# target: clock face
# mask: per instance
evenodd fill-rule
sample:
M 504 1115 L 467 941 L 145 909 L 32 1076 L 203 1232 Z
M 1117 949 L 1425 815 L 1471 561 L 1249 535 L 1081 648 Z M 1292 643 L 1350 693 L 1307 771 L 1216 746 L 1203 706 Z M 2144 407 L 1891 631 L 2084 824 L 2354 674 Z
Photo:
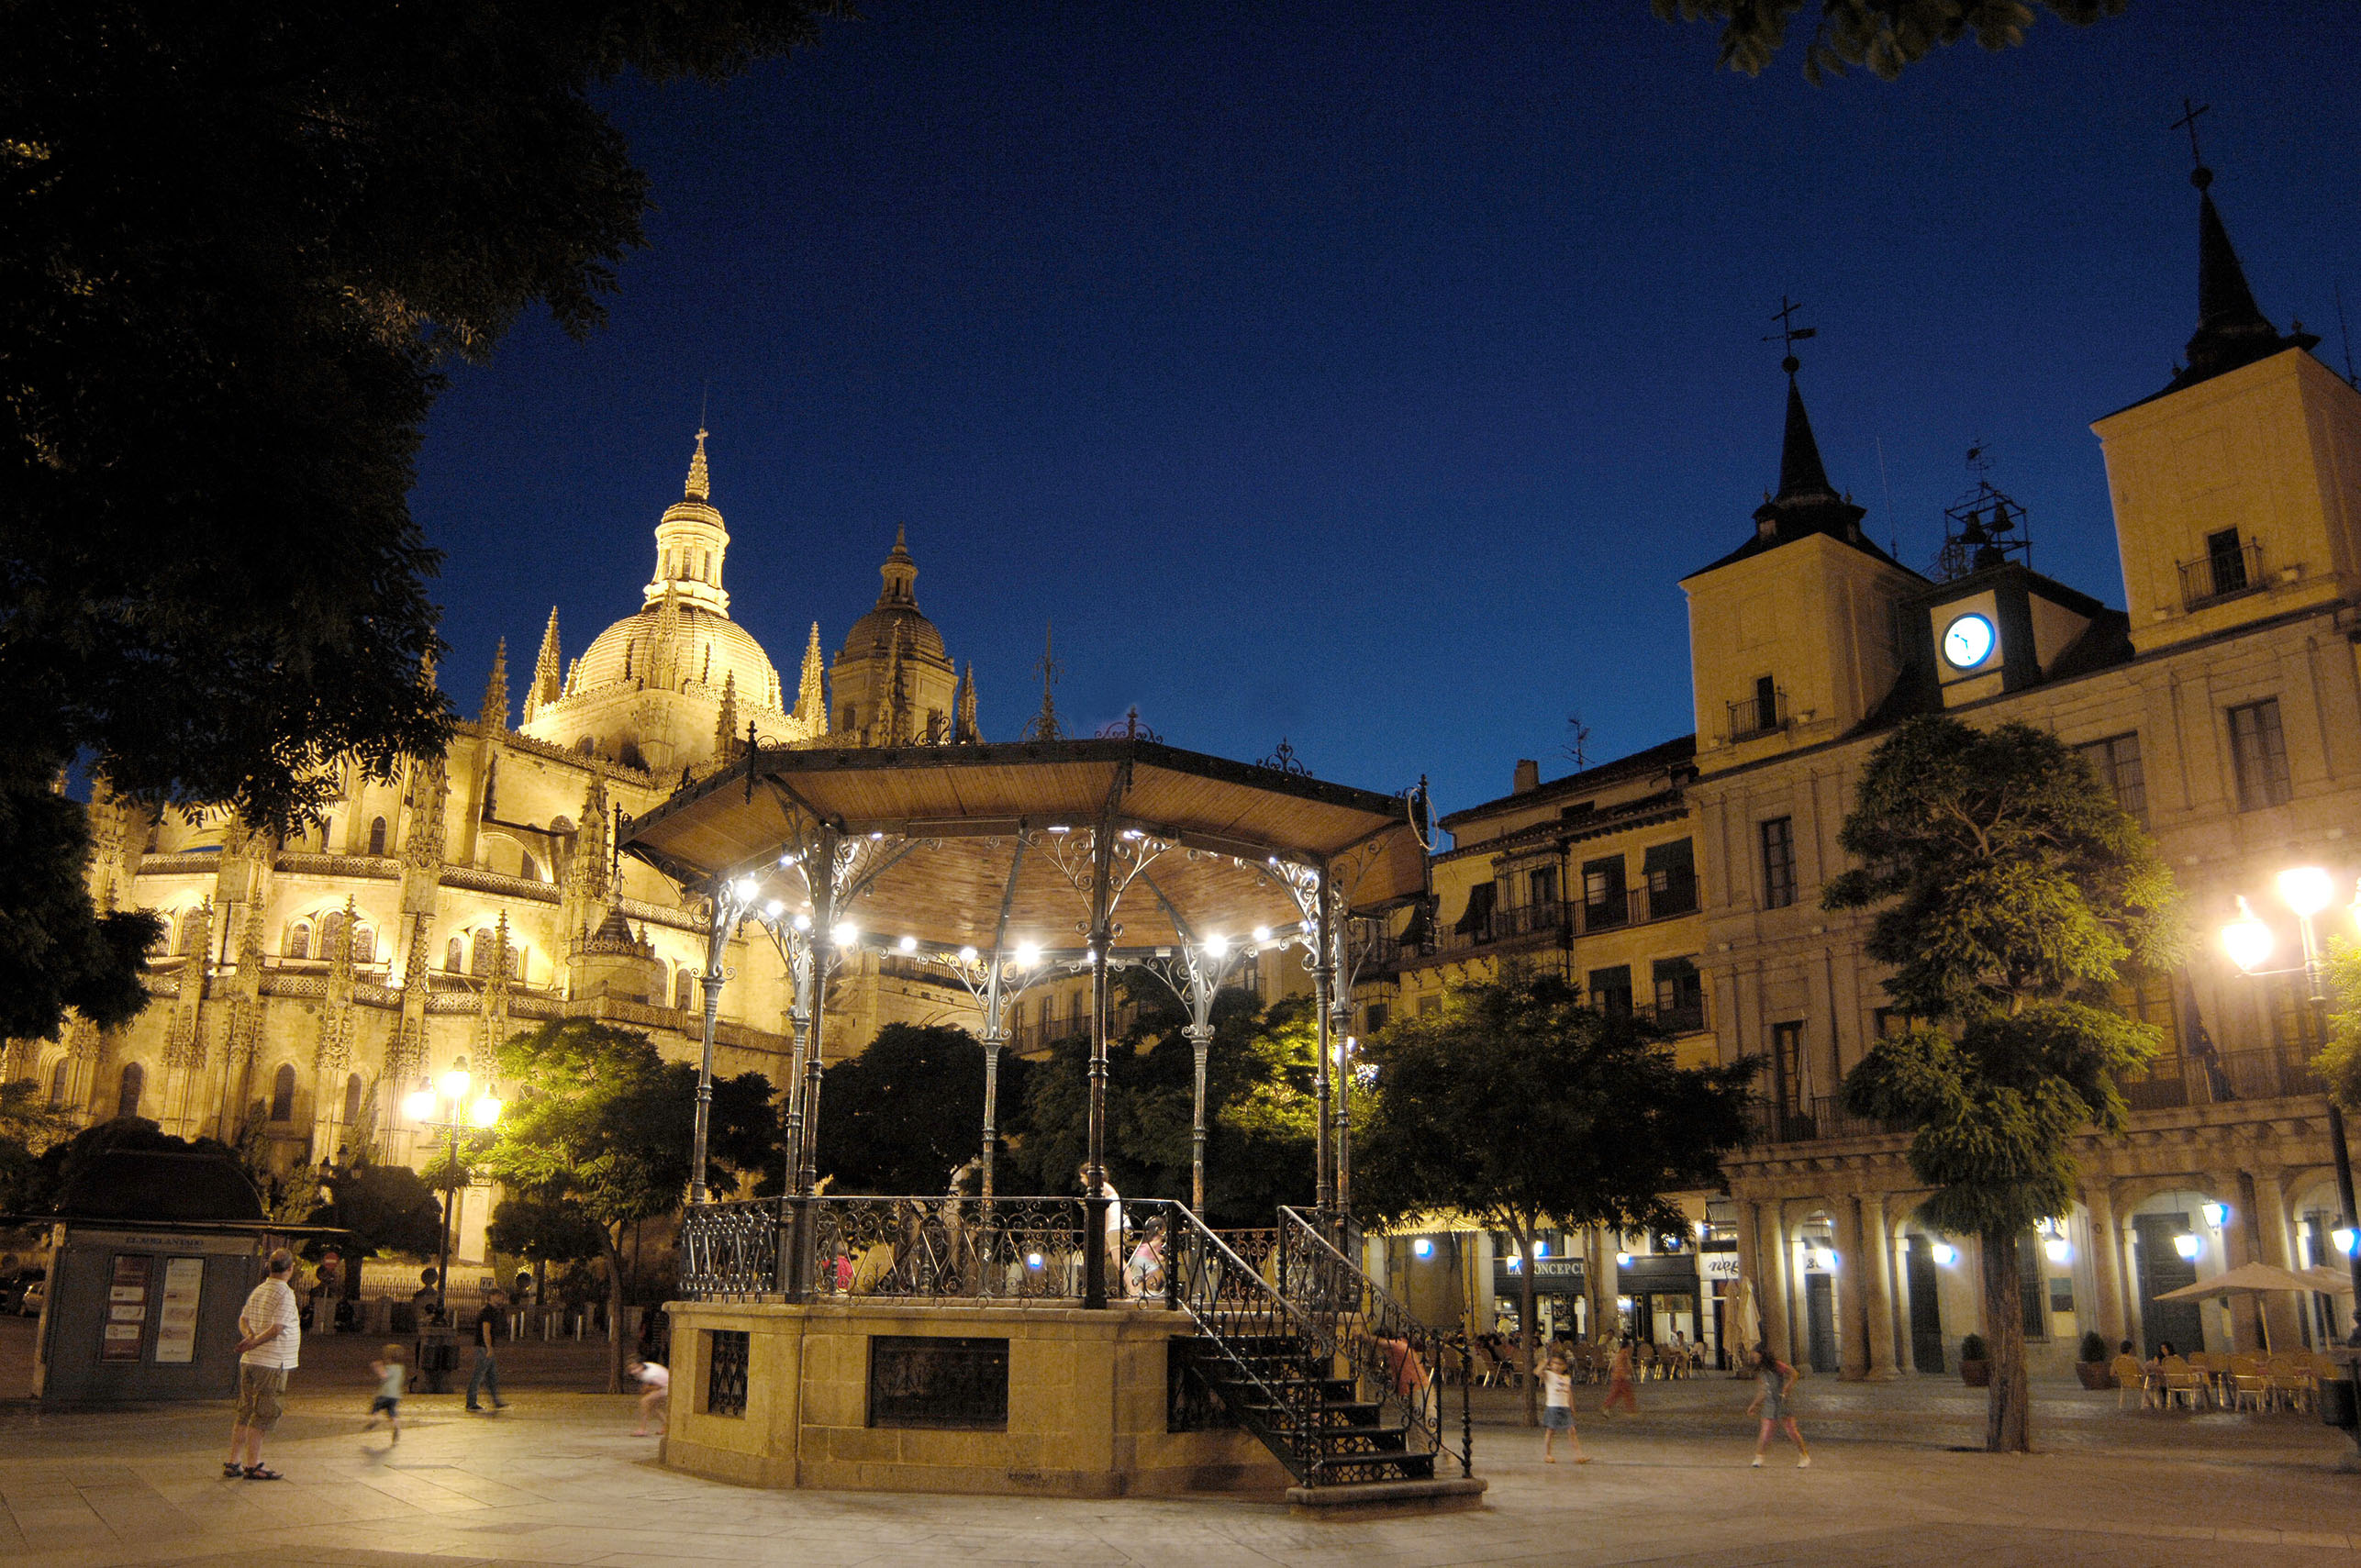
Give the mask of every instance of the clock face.
M 1956 617 L 1946 628 L 1941 642 L 1944 657 L 1955 669 L 1971 669 L 1982 663 L 1992 651 L 1996 639 L 1993 625 L 1984 615 L 1971 613 Z

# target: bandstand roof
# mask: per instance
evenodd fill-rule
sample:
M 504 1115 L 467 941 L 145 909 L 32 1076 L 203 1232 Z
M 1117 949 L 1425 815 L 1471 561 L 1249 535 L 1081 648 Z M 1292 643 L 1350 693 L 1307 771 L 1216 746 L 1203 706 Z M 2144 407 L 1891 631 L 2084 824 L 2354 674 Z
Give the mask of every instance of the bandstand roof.
M 852 868 L 839 877 L 853 892 L 836 917 L 856 921 L 867 945 L 888 946 L 907 935 L 931 951 L 1033 942 L 1048 952 L 1081 949 L 1090 909 L 1087 875 L 1097 833 L 1113 845 L 1119 951 L 1217 935 L 1242 940 L 1254 927 L 1294 929 L 1301 910 L 1282 879 L 1288 867 L 1327 868 L 1341 901 L 1353 912 L 1375 912 L 1425 891 L 1427 853 L 1422 797 L 1387 795 L 1128 737 L 1024 743 L 841 750 L 757 749 L 729 770 L 687 787 L 625 828 L 620 848 L 691 886 L 714 887 L 750 875 L 792 908 L 809 907 L 798 864 L 824 828 L 841 840 Z

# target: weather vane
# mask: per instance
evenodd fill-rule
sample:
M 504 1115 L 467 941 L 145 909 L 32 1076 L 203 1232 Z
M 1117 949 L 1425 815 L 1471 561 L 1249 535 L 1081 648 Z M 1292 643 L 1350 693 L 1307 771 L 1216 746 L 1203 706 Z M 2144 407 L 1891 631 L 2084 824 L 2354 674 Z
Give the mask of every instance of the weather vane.
M 1795 342 L 1816 338 L 1816 328 L 1795 327 L 1793 316 L 1804 307 L 1800 303 L 1790 301 L 1783 293 L 1781 307 L 1771 318 L 1780 323 L 1780 331 L 1763 337 L 1762 341 L 1782 341 L 1784 348 L 1783 369 L 1792 375 L 1801 367 L 1793 351 Z

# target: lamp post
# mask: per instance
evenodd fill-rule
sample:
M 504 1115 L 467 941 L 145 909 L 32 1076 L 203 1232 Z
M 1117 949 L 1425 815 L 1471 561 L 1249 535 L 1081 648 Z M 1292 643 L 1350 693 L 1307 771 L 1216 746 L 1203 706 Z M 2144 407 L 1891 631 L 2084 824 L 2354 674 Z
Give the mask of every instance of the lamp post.
M 2314 919 L 2329 907 L 2334 897 L 2334 881 L 2324 869 L 2307 866 L 2282 871 L 2275 880 L 2280 898 L 2297 917 L 2301 942 L 2301 963 L 2291 968 L 2266 969 L 2277 941 L 2270 926 L 2255 916 L 2244 896 L 2237 898 L 2239 917 L 2221 929 L 2223 949 L 2244 974 L 2256 977 L 2301 973 L 2305 977 L 2308 1003 L 2321 1020 L 2324 1036 L 2327 1001 L 2325 968 Z M 2343 1113 L 2332 1092 L 2327 1100 L 2329 1138 L 2334 1162 L 2341 1212 L 2334 1238 L 2345 1255 L 2355 1295 L 2356 1321 L 2361 1321 L 2361 1244 L 2355 1240 L 2356 1207 L 2352 1165 Z M 2350 908 L 2361 917 L 2361 890 Z
M 486 1129 L 496 1125 L 504 1103 L 487 1090 L 471 1102 L 468 1096 L 473 1082 L 465 1058 L 461 1056 L 439 1081 L 425 1083 L 404 1099 L 405 1113 L 423 1129 L 441 1129 L 448 1131 L 451 1186 L 447 1187 L 440 1241 L 436 1309 L 440 1316 L 446 1304 L 450 1257 L 459 1170 L 459 1136 L 462 1129 Z

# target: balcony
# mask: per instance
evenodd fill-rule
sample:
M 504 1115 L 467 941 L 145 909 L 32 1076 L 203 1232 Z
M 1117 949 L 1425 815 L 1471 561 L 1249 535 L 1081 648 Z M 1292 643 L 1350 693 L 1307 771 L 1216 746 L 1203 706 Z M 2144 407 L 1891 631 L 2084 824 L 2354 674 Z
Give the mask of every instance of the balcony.
M 2185 610 L 2191 612 L 2260 590 L 2266 586 L 2259 543 L 2249 539 L 2231 549 L 2212 550 L 2206 556 L 2178 563 Z
M 2211 1064 L 2189 1056 L 2160 1060 L 2146 1077 L 2118 1084 L 2130 1110 L 2140 1112 L 2324 1095 L 2326 1085 L 2311 1066 L 2306 1050 L 2270 1049 L 2221 1053 Z M 1790 1110 L 1758 1102 L 1753 1114 L 1758 1140 L 1770 1143 L 1798 1143 L 1902 1133 L 1908 1129 L 1850 1114 L 1838 1096 L 1815 1096 L 1806 1105 Z
M 1560 900 L 1491 909 L 1478 924 L 1466 931 L 1448 928 L 1438 932 L 1435 951 L 1445 952 L 1460 951 L 1538 938 L 1561 939 L 1566 933 L 1569 906 Z
M 1728 704 L 1727 737 L 1733 743 L 1777 732 L 1785 728 L 1790 717 L 1784 690 L 1775 690 Z

